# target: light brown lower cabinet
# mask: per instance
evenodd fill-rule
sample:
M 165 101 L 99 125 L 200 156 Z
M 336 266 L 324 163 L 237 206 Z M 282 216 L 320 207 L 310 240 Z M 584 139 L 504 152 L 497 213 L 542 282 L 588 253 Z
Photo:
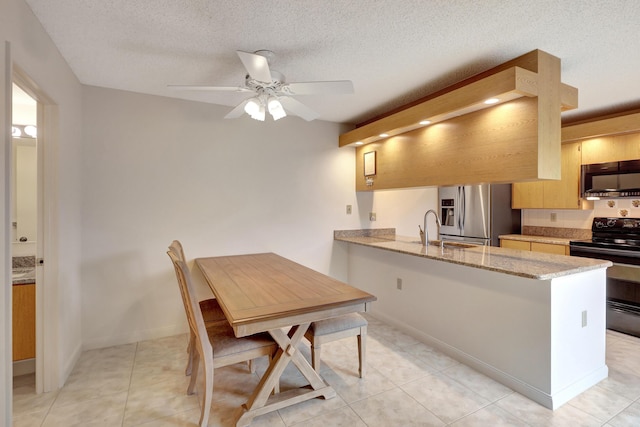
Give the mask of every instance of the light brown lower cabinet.
M 35 296 L 36 284 L 18 284 L 13 286 L 13 315 L 12 319 L 13 323 L 13 361 L 35 358 L 35 334 L 36 330 L 35 319 Z
M 501 239 L 501 247 L 513 249 L 524 250 L 553 254 L 564 255 L 568 255 L 571 253 L 568 245 L 545 243 L 530 241 L 517 240 Z

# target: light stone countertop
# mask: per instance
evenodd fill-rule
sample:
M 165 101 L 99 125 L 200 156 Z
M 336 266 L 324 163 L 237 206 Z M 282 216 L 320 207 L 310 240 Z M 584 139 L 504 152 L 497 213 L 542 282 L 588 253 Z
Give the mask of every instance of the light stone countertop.
M 525 241 L 543 243 L 562 245 L 568 246 L 571 240 L 579 240 L 577 239 L 563 238 L 559 237 L 547 236 L 529 235 L 519 234 L 511 234 L 507 235 L 500 235 L 499 238 L 501 239 L 508 240 Z
M 436 260 L 518 276 L 541 280 L 546 280 L 596 269 L 605 268 L 612 265 L 610 261 L 550 254 L 489 246 L 475 246 L 471 248 L 465 248 L 450 246 L 442 248 L 436 245 L 423 246 L 417 237 L 400 236 L 395 234 L 395 229 L 366 230 L 334 230 L 334 240 Z

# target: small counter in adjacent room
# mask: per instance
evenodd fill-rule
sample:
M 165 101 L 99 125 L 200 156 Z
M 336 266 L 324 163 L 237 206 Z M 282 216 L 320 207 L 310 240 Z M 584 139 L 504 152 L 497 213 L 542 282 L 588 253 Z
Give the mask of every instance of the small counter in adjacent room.
M 608 369 L 605 363 L 605 324 L 606 269 L 611 263 L 607 261 L 487 246 L 433 245 L 423 246 L 417 237 L 397 236 L 394 229 L 373 230 L 338 230 L 334 232 L 334 241 L 348 245 L 348 283 L 378 296 L 378 303 L 373 314 L 548 408 L 555 409 L 608 376 Z

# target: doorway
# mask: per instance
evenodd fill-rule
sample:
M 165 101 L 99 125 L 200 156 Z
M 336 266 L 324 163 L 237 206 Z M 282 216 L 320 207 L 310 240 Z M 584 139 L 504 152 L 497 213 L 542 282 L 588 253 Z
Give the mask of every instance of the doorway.
M 38 153 L 37 124 L 38 102 L 14 82 L 12 86 L 12 158 L 11 189 L 11 237 L 12 281 L 12 345 L 13 377 L 36 373 L 36 292 L 37 288 L 36 265 L 37 248 L 38 240 L 39 215 L 41 203 L 39 199 L 39 183 Z

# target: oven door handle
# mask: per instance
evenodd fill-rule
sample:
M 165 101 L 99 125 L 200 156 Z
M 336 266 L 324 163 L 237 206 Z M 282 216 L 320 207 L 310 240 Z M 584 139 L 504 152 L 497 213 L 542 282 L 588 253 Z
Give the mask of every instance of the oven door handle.
M 632 258 L 640 258 L 640 251 L 633 251 L 621 249 L 606 248 L 594 247 L 570 246 L 570 251 L 577 253 L 590 254 L 601 254 L 618 255 L 627 257 Z

